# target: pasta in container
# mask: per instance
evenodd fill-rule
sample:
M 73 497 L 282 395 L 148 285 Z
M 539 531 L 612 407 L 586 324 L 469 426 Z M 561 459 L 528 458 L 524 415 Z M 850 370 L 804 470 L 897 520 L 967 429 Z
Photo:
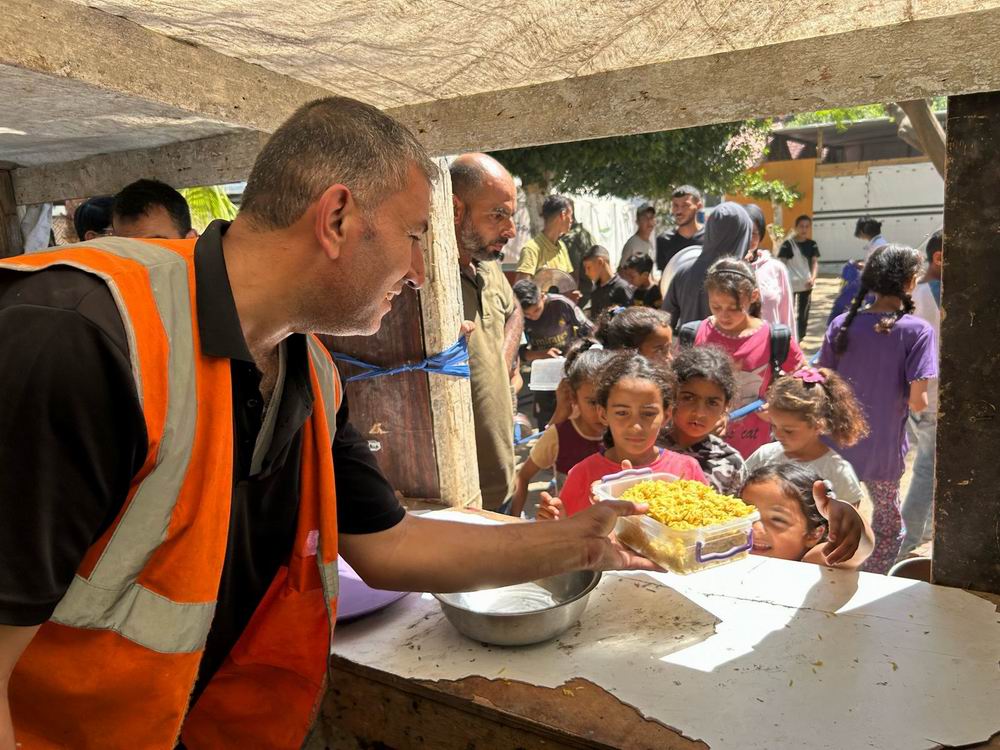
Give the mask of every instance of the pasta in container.
M 649 468 L 625 471 L 604 477 L 594 490 L 597 499 L 625 499 L 650 505 L 648 515 L 623 517 L 617 521 L 616 534 L 621 542 L 674 573 L 687 574 L 746 557 L 753 545 L 753 523 L 761 518 L 754 507 L 737 498 L 720 494 L 700 482 L 681 480 L 670 474 L 650 472 Z

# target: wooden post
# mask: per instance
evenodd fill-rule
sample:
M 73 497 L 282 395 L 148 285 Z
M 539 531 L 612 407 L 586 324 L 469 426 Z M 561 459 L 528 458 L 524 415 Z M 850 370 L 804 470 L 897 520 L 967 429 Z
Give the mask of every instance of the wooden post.
M 408 499 L 452 506 L 481 507 L 481 500 L 469 380 L 420 372 L 410 372 L 350 383 L 347 390 L 352 423 L 367 439 L 389 481 Z M 329 349 L 384 368 L 417 361 L 448 349 L 458 338 L 463 317 L 450 178 L 445 162 L 441 159 L 442 175 L 434 186 L 428 235 L 425 239 L 426 285 L 417 293 L 406 287 L 374 336 L 362 337 L 322 337 Z M 341 369 L 346 377 L 361 371 L 343 363 Z
M 1000 146 L 1000 92 L 951 97 L 948 110 L 944 248 L 946 263 L 942 302 L 941 379 L 937 450 L 932 580 L 936 583 L 1000 594 L 1000 463 L 994 454 L 1000 442 L 1000 396 L 995 387 L 1000 359 L 1000 310 L 996 307 L 1000 292 L 1000 255 L 995 248 L 1000 231 L 1000 176 L 995 165 Z
M 430 225 L 425 245 L 426 283 L 420 294 L 424 346 L 431 354 L 443 351 L 455 342 L 464 317 L 459 273 L 458 250 L 455 235 L 452 190 L 447 160 L 439 159 L 440 176 L 433 189 Z M 429 382 L 434 439 L 441 503 L 453 506 L 481 507 L 481 498 L 472 406 L 470 380 L 435 376 Z
M 0 257 L 7 257 L 23 253 L 23 241 L 10 171 L 0 170 Z

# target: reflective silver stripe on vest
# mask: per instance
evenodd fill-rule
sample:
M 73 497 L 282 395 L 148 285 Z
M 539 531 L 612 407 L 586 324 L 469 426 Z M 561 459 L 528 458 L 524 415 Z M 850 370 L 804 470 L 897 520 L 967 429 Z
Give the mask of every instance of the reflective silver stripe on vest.
M 326 421 L 330 435 L 331 443 L 336 431 L 336 415 L 341 402 L 339 376 L 338 372 L 331 358 L 324 347 L 315 337 L 310 335 L 307 339 L 309 355 L 316 370 L 323 402 Z M 322 550 L 323 541 L 320 537 L 317 559 L 324 590 L 327 600 L 339 596 L 339 574 L 336 561 L 324 564 Z
M 70 587 L 74 597 L 73 606 L 77 612 L 70 612 L 70 617 L 59 616 L 66 600 L 60 603 L 51 620 L 70 626 L 114 630 L 124 637 L 154 651 L 165 653 L 186 653 L 200 650 L 203 646 L 215 612 L 215 603 L 177 603 L 136 583 L 120 591 L 104 590 L 90 584 L 87 580 L 77 576 Z
M 84 628 L 110 629 L 143 646 L 164 653 L 198 651 L 205 644 L 216 602 L 196 603 L 173 602 L 136 583 L 152 552 L 163 542 L 187 471 L 193 443 L 197 413 L 195 363 L 200 353 L 194 351 L 192 314 L 187 262 L 179 255 L 159 245 L 126 238 L 108 238 L 85 243 L 89 246 L 144 265 L 148 271 L 156 307 L 169 343 L 167 408 L 162 439 L 158 451 L 157 464 L 143 480 L 88 579 L 76 576 L 50 619 L 65 625 Z M 139 365 L 130 318 L 119 294 L 114 296 L 129 336 L 133 372 L 138 372 Z M 84 262 L 74 266 L 90 271 Z

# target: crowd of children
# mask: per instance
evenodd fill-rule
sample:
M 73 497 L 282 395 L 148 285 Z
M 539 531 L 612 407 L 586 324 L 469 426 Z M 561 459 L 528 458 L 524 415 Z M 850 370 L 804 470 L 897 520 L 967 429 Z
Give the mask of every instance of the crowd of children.
M 914 313 L 913 294 L 924 267 L 923 256 L 911 248 L 887 244 L 869 257 L 850 310 L 830 323 L 816 368 L 809 365 L 787 326 L 762 320 L 757 269 L 739 258 L 721 258 L 710 267 L 703 282 L 711 316 L 673 330 L 668 314 L 654 308 L 612 306 L 601 316 L 594 334 L 571 351 L 555 417 L 522 468 L 512 511 L 521 514 L 531 478 L 542 468 L 556 468 L 556 492 L 542 494 L 537 518 L 554 520 L 572 516 L 593 502 L 592 484 L 622 469 L 646 467 L 704 483 L 756 506 L 762 518 L 755 526 L 753 553 L 885 573 L 896 560 L 903 537 L 899 490 L 907 444 L 907 418 L 927 408 L 928 385 L 937 375 L 935 330 Z M 870 528 L 856 510 L 867 492 L 874 509 Z

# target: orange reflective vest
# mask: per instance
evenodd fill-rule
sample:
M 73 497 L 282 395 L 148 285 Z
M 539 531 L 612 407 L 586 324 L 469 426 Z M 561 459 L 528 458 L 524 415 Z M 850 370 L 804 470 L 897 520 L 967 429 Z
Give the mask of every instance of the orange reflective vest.
M 201 354 L 195 297 L 194 242 L 108 239 L 0 261 L 0 268 L 29 272 L 67 264 L 104 279 L 120 309 L 149 440 L 145 463 L 133 480 L 118 518 L 87 553 L 64 597 L 18 661 L 9 686 L 16 740 L 24 750 L 39 748 L 173 748 L 180 736 L 189 748 L 300 748 L 318 710 L 325 686 L 338 592 L 336 503 L 331 446 L 341 394 L 332 358 L 314 337 L 308 337 L 314 412 L 303 428 L 300 508 L 294 547 L 230 655 L 189 712 L 189 702 L 214 613 L 227 543 L 233 482 L 233 423 L 230 361 Z

